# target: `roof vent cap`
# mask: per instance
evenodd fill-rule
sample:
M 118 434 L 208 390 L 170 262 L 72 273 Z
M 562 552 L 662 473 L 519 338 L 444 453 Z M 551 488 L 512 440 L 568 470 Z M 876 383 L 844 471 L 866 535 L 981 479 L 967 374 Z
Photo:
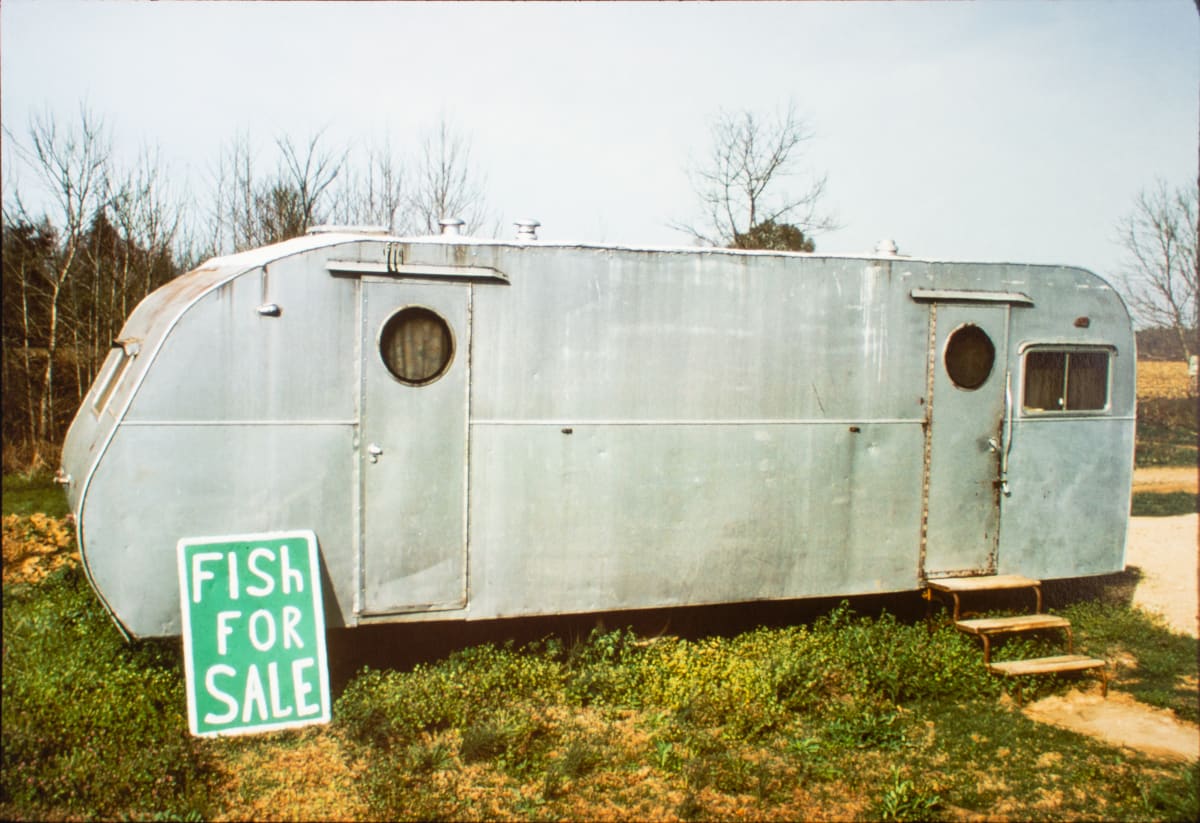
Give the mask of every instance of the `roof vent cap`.
M 898 248 L 894 240 L 888 239 L 880 240 L 874 252 L 882 256 L 898 256 Z
M 538 220 L 530 218 L 523 218 L 514 222 L 517 229 L 517 239 L 522 241 L 537 240 L 537 228 L 541 225 Z
M 456 236 L 462 234 L 462 228 L 465 224 L 464 220 L 457 218 L 444 218 L 438 221 L 441 228 L 441 234 L 447 236 Z

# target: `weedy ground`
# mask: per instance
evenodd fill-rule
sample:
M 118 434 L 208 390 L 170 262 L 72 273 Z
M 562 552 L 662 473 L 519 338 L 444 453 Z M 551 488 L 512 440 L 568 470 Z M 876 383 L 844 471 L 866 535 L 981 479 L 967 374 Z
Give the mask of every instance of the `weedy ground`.
M 843 604 L 814 620 L 734 632 L 713 625 L 690 636 L 646 638 L 626 628 L 578 637 L 551 636 L 521 645 L 496 639 L 398 668 L 362 668 L 339 680 L 332 725 L 248 738 L 201 740 L 189 737 L 179 643 L 124 642 L 89 588 L 77 563 L 62 495 L 47 478 L 4 478 L 4 555 L 0 818 L 39 820 L 210 820 L 575 819 L 620 820 L 762 819 L 767 820 L 1194 820 L 1200 817 L 1200 767 L 1143 756 L 1028 719 L 1011 700 L 1016 683 L 988 677 L 977 646 L 936 614 L 929 620 Z M 1047 588 L 1047 605 L 1071 619 L 1080 651 L 1122 662 L 1110 688 L 1197 721 L 1197 643 L 1127 605 L 1130 583 L 1119 575 L 1083 588 Z M 1138 465 L 1196 465 L 1195 401 L 1167 396 L 1141 400 Z M 1004 642 L 996 659 L 1054 653 L 1057 637 Z M 1045 678 L 1021 682 L 1027 700 L 1089 685 L 1076 678 Z
M 1151 759 L 1027 719 L 1015 706 L 1010 683 L 986 675 L 978 646 L 935 613 L 930 621 L 881 611 L 860 614 L 844 603 L 810 623 L 650 639 L 623 628 L 574 639 L 552 636 L 524 645 L 489 641 L 399 670 L 362 668 L 338 686 L 333 724 L 253 738 L 201 740 L 188 736 L 179 644 L 122 641 L 74 563 L 64 562 L 43 578 L 4 584 L 1 816 L 8 819 L 242 820 L 549 819 L 689 820 L 694 819 L 955 819 L 1191 820 L 1200 812 L 1197 765 Z M 1098 589 L 1066 598 L 1048 591 L 1049 604 L 1071 619 L 1082 651 L 1124 661 L 1111 687 L 1195 721 L 1197 645 Z M 1026 699 L 1092 685 L 1087 680 L 1048 678 L 1023 682 Z M 996 658 L 1050 653 L 1055 637 L 1004 643 Z M 5 519 L 6 541 L 28 522 Z

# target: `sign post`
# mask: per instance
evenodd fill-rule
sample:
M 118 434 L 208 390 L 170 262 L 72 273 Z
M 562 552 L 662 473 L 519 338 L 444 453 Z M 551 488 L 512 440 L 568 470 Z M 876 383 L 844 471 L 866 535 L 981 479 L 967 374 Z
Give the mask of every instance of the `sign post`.
M 185 538 L 177 546 L 189 720 L 192 734 L 202 736 L 246 734 L 330 722 L 330 705 L 328 667 L 316 536 L 311 530 L 250 535 Z

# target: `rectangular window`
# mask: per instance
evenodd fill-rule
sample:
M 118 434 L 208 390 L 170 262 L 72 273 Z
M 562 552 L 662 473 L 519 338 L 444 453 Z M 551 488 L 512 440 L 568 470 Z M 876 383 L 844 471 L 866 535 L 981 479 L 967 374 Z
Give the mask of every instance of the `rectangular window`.
M 1023 409 L 1032 412 L 1101 411 L 1108 406 L 1109 362 L 1110 354 L 1108 350 L 1086 349 L 1067 349 L 1053 350 L 1040 349 L 1030 351 L 1025 355 Z

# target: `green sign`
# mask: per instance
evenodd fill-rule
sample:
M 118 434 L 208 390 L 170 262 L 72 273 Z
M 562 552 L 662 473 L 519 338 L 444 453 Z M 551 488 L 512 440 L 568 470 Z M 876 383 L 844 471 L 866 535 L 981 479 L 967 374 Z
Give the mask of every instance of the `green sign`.
M 323 612 L 316 536 L 311 530 L 252 535 L 184 538 L 177 544 L 190 732 L 197 735 L 245 734 L 329 722 L 330 702 Z

